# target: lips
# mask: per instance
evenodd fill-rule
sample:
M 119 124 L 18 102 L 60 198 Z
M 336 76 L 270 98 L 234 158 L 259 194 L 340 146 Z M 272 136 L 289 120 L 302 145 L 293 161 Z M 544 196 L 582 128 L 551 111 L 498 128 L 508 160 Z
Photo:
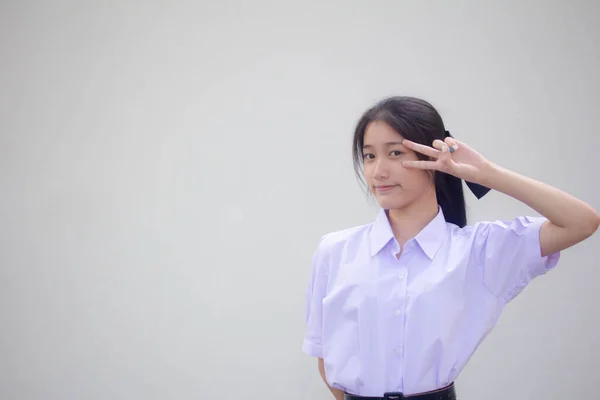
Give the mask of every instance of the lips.
M 379 193 L 386 193 L 392 190 L 397 186 L 395 185 L 377 185 L 379 186 L 375 186 L 375 190 Z

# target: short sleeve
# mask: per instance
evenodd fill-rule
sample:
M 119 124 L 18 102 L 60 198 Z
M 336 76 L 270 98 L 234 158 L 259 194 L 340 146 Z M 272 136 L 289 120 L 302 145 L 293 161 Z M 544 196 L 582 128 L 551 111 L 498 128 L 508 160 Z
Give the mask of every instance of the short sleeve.
M 318 246 L 312 257 L 311 274 L 306 293 L 306 331 L 302 348 L 303 352 L 311 356 L 322 358 L 322 344 L 321 340 L 322 336 L 322 301 L 325 296 L 328 276 L 327 271 L 328 267 L 326 263 L 321 241 Z
M 555 267 L 558 263 L 561 253 L 557 253 L 542 257 L 540 243 L 540 229 L 547 219 L 540 217 L 519 217 L 509 221 L 499 221 L 480 223 L 476 231 L 475 247 L 477 246 L 484 284 L 495 296 L 507 303 L 516 297 L 534 278 L 544 274 Z

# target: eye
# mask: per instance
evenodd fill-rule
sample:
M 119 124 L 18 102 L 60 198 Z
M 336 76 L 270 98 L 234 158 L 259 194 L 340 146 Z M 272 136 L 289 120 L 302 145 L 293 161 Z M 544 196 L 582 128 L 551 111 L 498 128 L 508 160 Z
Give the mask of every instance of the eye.
M 363 156 L 364 159 L 370 159 L 374 158 L 374 155 L 369 153 L 365 153 Z
M 395 156 L 399 156 L 403 154 L 401 151 L 397 150 L 393 150 L 391 153 L 391 155 Z

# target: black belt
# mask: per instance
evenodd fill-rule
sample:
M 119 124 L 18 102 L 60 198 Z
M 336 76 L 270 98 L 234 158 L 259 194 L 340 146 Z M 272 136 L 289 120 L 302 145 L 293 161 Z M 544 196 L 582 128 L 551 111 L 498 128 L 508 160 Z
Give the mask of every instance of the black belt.
M 406 395 L 400 392 L 388 392 L 384 393 L 383 397 L 367 397 L 354 395 L 345 393 L 344 400 L 400 400 L 404 399 L 417 400 L 456 400 L 456 394 L 454 385 L 453 383 L 448 386 L 441 389 L 423 393 Z

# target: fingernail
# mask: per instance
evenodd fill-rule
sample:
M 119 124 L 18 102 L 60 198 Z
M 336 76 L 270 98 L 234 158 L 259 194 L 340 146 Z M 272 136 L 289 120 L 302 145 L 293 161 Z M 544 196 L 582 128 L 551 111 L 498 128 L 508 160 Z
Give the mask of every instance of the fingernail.
M 448 151 L 448 147 L 447 146 L 443 146 L 442 151 L 444 153 Z M 452 150 L 451 151 L 452 153 Z

